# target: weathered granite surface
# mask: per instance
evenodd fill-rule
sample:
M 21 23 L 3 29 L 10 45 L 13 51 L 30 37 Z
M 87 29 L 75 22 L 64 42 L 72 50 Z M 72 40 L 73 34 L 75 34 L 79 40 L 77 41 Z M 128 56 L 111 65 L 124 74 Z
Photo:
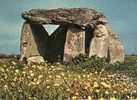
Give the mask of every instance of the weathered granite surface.
M 109 63 L 113 63 L 118 62 L 116 61 L 123 62 L 124 60 L 124 48 L 122 44 L 120 42 L 119 38 L 117 36 L 110 28 L 103 25 L 97 25 L 93 34 L 94 34 L 94 36 L 92 40 L 91 39 L 90 48 L 89 57 L 96 55 L 98 57 L 102 58 L 104 57 L 108 59 Z
M 61 24 L 65 23 L 70 24 L 74 24 L 85 27 L 93 27 L 97 24 L 99 23 L 103 23 L 104 24 L 108 22 L 108 21 L 105 16 L 101 13 L 96 11 L 97 10 L 86 8 L 60 8 L 58 9 L 53 9 L 49 10 L 43 9 L 33 9 L 27 12 L 23 12 L 22 15 L 22 17 L 26 20 L 37 23 L 38 24 Z
M 75 26 L 68 26 L 68 29 L 66 39 L 64 51 L 64 57 L 63 61 L 67 62 L 71 61 L 74 57 L 79 56 L 81 54 L 83 54 L 84 56 L 85 52 L 85 31 Z
M 20 60 L 23 60 L 24 56 L 26 58 L 28 58 L 32 56 L 41 56 L 45 57 L 46 48 L 48 48 L 47 46 L 49 39 L 48 33 L 47 32 L 42 25 L 38 24 L 36 24 L 25 22 L 22 29 L 21 39 L 20 52 Z

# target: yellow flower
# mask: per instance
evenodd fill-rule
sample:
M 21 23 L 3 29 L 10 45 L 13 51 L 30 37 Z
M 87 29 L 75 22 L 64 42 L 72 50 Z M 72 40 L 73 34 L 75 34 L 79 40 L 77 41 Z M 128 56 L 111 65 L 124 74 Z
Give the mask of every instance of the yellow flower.
M 109 99 L 111 100 L 117 100 L 117 99 L 113 97 L 111 98 Z
M 47 82 L 49 82 L 48 78 L 46 81 Z
M 41 81 L 37 81 L 36 84 L 39 84 L 40 82 Z
M 52 78 L 51 74 L 50 76 L 49 74 L 49 78 Z
M 83 75 L 83 77 L 86 77 L 86 75 Z
M 74 94 L 78 96 L 80 94 L 77 92 Z
M 38 79 L 41 79 L 43 76 L 44 75 L 40 75 L 39 74 Z
M 14 61 L 10 62 L 14 65 L 16 65 L 16 63 Z
M 61 84 L 56 83 L 53 85 L 57 87 Z
M 107 95 L 110 93 L 106 90 L 105 93 Z
M 85 87 L 86 91 L 88 88 L 86 85 Z
M 70 88 L 67 88 L 67 91 L 70 91 Z
M 113 91 L 114 94 L 118 93 L 116 92 L 118 91 Z
M 74 96 L 73 95 L 72 100 L 76 100 L 76 98 L 78 97 Z
M 61 78 L 61 76 L 60 75 L 56 75 L 56 78 Z
M 47 86 L 47 89 L 51 88 L 49 87 L 51 86 Z
M 88 100 L 92 100 L 91 96 L 88 96 Z
M 0 71 L 3 72 L 5 72 L 4 68 L 0 67 Z
M 95 92 L 98 93 L 101 91 L 98 89 L 97 88 Z
M 93 86 L 94 88 L 99 87 L 98 83 L 96 82 L 95 81 Z
M 38 66 L 36 67 L 40 70 L 42 70 L 43 67 L 42 66 Z
M 34 73 L 31 73 L 30 76 L 33 77 L 34 75 Z
M 99 100 L 104 100 L 104 98 L 100 98 Z
M 96 72 L 95 70 L 95 74 L 98 74 L 97 70 Z
M 17 69 L 14 71 L 17 73 L 19 73 L 19 70 Z
M 64 76 L 66 75 L 62 72 L 61 75 Z
M 104 82 L 101 82 L 101 86 L 102 85 L 107 88 L 111 88 L 112 87 Z

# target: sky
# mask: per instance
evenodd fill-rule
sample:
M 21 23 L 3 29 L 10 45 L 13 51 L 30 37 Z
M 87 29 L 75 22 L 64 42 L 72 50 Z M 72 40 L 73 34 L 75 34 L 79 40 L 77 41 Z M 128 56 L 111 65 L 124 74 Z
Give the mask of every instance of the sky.
M 63 8 L 89 8 L 94 9 L 102 13 L 106 16 L 109 21 L 109 25 L 108 23 L 107 26 L 111 27 L 113 31 L 117 34 L 121 42 L 124 46 L 125 50 L 125 54 L 128 55 L 133 54 L 137 54 L 137 0 L 0 0 L 0 53 L 13 54 L 19 54 L 20 52 L 20 43 L 21 29 L 24 21 L 21 17 L 21 13 L 24 11 L 27 11 L 31 9 L 35 9 L 39 8 L 44 9 Z M 49 32 L 51 33 L 56 26 L 46 26 Z

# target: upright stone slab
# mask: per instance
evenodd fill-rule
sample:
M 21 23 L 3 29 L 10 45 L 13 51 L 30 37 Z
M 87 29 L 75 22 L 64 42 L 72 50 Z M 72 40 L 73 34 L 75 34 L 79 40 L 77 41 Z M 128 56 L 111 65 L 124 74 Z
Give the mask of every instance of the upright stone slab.
M 42 25 L 38 24 L 33 24 L 26 22 L 25 22 L 22 29 L 21 39 L 20 52 L 20 60 L 23 60 L 23 58 L 28 58 L 32 56 L 41 56 L 45 57 L 46 47 L 47 49 L 48 38 L 48 34 L 46 30 L 44 29 Z
M 91 40 L 89 53 L 89 57 L 96 55 L 98 57 L 103 58 L 103 57 L 107 58 L 108 62 L 114 64 L 112 63 L 118 62 L 116 61 L 123 62 L 124 60 L 124 48 L 117 36 L 111 29 L 103 25 L 97 25 L 93 34 L 94 34 L 93 40 L 92 38 Z
M 75 26 L 68 26 L 68 29 L 66 39 L 64 50 L 64 55 L 63 60 L 64 62 L 68 62 L 72 60 L 72 59 L 80 54 L 85 54 L 85 31 Z
M 109 35 L 109 45 L 108 58 L 109 62 L 113 64 L 114 63 L 118 61 L 119 62 L 124 62 L 124 55 L 125 57 L 124 53 L 125 55 L 124 48 L 116 34 L 109 28 L 107 26 L 107 28 Z
M 89 57 L 96 55 L 96 56 L 101 58 L 105 57 L 106 59 L 107 56 L 109 43 L 108 32 L 105 26 L 103 25 L 97 25 L 95 29 L 94 33 L 90 33 L 95 35 L 93 37 L 91 40 L 90 44 Z

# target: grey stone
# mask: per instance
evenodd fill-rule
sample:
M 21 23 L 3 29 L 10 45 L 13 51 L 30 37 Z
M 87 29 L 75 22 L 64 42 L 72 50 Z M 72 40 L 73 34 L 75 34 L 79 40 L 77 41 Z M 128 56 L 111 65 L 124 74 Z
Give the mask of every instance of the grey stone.
M 97 25 L 93 34 L 94 34 L 94 36 L 92 40 L 91 40 L 89 53 L 89 57 L 96 55 L 98 57 L 103 58 L 103 57 L 108 59 L 109 63 L 113 63 L 112 64 L 118 61 L 121 62 L 125 61 L 124 60 L 124 48 L 117 36 L 111 29 L 103 25 Z
M 94 34 L 93 38 L 91 40 L 90 44 L 89 57 L 96 55 L 96 56 L 101 58 L 105 57 L 106 59 L 108 50 L 109 42 L 109 37 L 108 32 L 105 26 L 103 25 L 97 25 L 93 34 Z
M 75 26 L 68 26 L 68 29 L 66 39 L 64 51 L 64 56 L 63 61 L 65 62 L 69 62 L 70 61 L 75 57 L 81 54 L 83 54 L 84 56 L 85 52 L 85 31 Z
M 124 48 L 119 39 L 117 35 L 108 27 L 107 28 L 109 35 L 109 47 L 108 51 L 109 49 L 108 54 L 109 54 L 108 57 L 109 62 L 113 64 L 114 63 L 118 61 L 119 62 L 123 62 L 124 61 L 125 53 Z
M 101 13 L 96 11 L 97 10 L 86 8 L 60 8 L 58 9 L 54 9 L 50 10 L 44 9 L 33 9 L 29 11 L 25 12 L 22 13 L 22 17 L 26 20 L 37 23 L 38 24 L 60 24 L 65 23 L 70 24 L 74 24 L 85 27 L 93 27 L 97 24 L 99 23 L 103 23 L 104 24 L 108 22 L 108 21 L 105 16 Z
M 20 56 L 20 60 L 23 60 L 23 58 L 28 58 L 32 56 L 41 56 L 45 57 L 46 48 L 49 48 L 47 47 L 48 41 L 48 34 L 45 29 L 44 29 L 42 25 L 38 24 L 34 24 L 26 22 L 25 22 L 23 26 L 21 37 L 20 53 L 21 54 Z
M 41 56 L 33 56 L 28 58 L 27 57 L 27 62 L 40 63 L 45 62 L 43 57 Z

